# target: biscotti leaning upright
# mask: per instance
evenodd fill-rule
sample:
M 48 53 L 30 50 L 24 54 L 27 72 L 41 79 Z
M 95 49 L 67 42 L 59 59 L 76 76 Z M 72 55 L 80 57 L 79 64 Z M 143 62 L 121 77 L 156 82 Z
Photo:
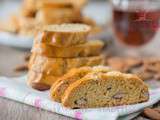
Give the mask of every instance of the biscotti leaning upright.
M 60 25 L 52 25 L 43 27 L 43 29 L 40 33 L 39 31 L 37 38 L 35 38 L 35 42 L 38 43 L 45 43 L 50 45 L 68 47 L 66 46 L 71 46 L 85 43 L 87 39 L 87 37 L 91 29 L 90 26 L 82 24 L 62 24 Z
M 90 26 L 83 24 L 63 24 L 59 25 L 52 25 L 46 26 L 38 32 L 38 34 L 35 38 L 35 39 L 32 50 L 32 55 L 29 62 L 28 84 L 32 87 L 39 90 L 46 90 L 50 88 L 57 80 L 57 79 L 65 74 L 70 70 L 74 68 L 77 68 L 87 66 L 92 66 L 103 65 L 104 63 L 104 55 L 101 54 L 102 49 L 104 45 L 104 43 L 100 40 L 89 41 L 88 42 L 87 37 L 90 31 Z

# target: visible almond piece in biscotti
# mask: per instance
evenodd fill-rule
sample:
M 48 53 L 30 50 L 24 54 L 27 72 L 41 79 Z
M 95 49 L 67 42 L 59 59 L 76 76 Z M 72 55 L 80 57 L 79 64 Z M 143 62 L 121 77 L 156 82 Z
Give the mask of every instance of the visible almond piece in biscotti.
M 144 102 L 148 100 L 149 98 L 149 94 L 147 85 L 140 79 L 137 76 L 129 74 L 124 74 L 119 72 L 111 71 L 112 72 L 104 73 L 97 73 L 89 74 L 86 76 L 70 85 L 66 90 L 62 98 L 62 102 L 63 106 L 70 108 L 88 108 L 107 107 L 134 104 Z
M 82 78 L 89 73 L 96 72 L 103 72 L 101 73 L 105 72 L 105 73 L 109 71 L 111 71 L 111 69 L 107 67 L 101 66 L 98 66 L 94 67 L 83 67 L 75 69 L 70 70 L 69 72 L 62 77 L 57 80 L 52 86 L 50 91 L 51 97 L 54 101 L 61 102 L 61 98 L 63 95 L 65 91 L 68 87 L 70 85 L 76 81 Z
M 96 41 L 91 41 L 87 42 L 84 44 L 77 45 L 73 46 L 65 47 L 60 47 L 44 44 L 43 43 L 39 44 L 35 44 L 32 49 L 32 52 L 35 53 L 43 55 L 49 57 L 53 57 L 58 58 L 56 57 L 65 58 L 81 57 L 94 56 L 99 55 L 104 45 L 104 43 L 103 42 L 99 40 L 94 40 Z
M 39 33 L 35 39 L 35 43 L 47 43 L 51 45 L 60 46 L 68 46 L 80 44 L 85 43 L 88 35 L 91 29 L 90 26 L 83 24 L 63 24 L 59 25 L 51 25 L 45 26 L 42 31 L 42 32 Z
M 28 74 L 28 78 L 27 81 L 28 85 L 35 89 L 42 91 L 47 90 L 48 90 L 53 83 L 59 78 L 56 76 L 47 75 L 43 73 L 38 73 L 32 70 L 30 70 Z
M 77 68 L 85 66 L 92 66 L 103 65 L 104 63 L 104 59 L 103 55 L 90 57 L 86 57 L 70 58 L 50 58 L 40 55 L 33 54 L 33 57 L 32 55 L 31 60 L 29 64 L 29 68 L 37 72 L 41 73 L 45 73 L 49 75 L 57 76 L 61 76 L 63 75 L 73 68 Z

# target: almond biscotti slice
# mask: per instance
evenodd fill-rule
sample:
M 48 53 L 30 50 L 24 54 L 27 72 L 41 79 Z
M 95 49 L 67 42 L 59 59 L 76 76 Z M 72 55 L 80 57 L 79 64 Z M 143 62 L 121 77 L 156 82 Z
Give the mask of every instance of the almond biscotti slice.
M 79 44 L 85 43 L 88 35 L 91 29 L 88 25 L 82 24 L 62 24 L 60 25 L 53 25 L 45 26 L 42 31 L 42 32 L 39 33 L 35 39 L 34 43 L 46 43 L 52 45 L 65 47 L 67 46 L 71 46 Z
M 82 78 L 89 73 L 94 72 L 107 72 L 111 71 L 111 69 L 107 67 L 99 66 L 95 66 L 97 67 L 83 67 L 75 69 L 70 70 L 69 72 L 62 77 L 57 80 L 52 86 L 50 90 L 51 97 L 54 101 L 61 102 L 61 98 L 63 95 L 65 91 L 68 87 L 70 85 L 76 81 Z
M 104 63 L 104 57 L 103 55 L 90 57 L 86 57 L 72 58 L 51 58 L 40 55 L 33 54 L 33 56 L 31 58 L 31 62 L 29 64 L 29 68 L 37 72 L 41 73 L 45 73 L 49 75 L 60 76 L 64 75 L 66 72 L 73 68 L 77 68 L 85 66 L 92 66 L 103 65 Z
M 149 94 L 147 85 L 140 79 L 137 76 L 129 74 L 124 74 L 119 72 L 111 71 L 113 72 L 103 73 L 96 73 L 90 74 L 79 80 L 70 85 L 66 90 L 63 96 L 62 101 L 63 106 L 71 108 L 90 108 L 105 107 L 109 107 L 122 105 L 126 105 L 139 103 L 147 101 L 149 98 Z
M 51 98 L 52 99 L 57 102 L 61 102 L 61 97 L 64 93 L 64 92 L 70 84 L 79 79 L 80 79 L 90 72 L 91 72 L 92 68 L 91 70 L 91 67 L 82 67 L 80 68 L 76 68 L 72 69 L 66 74 L 58 79 L 52 86 L 50 90 L 50 94 Z
M 65 58 L 81 57 L 94 56 L 99 55 L 104 45 L 105 44 L 101 41 L 99 40 L 95 40 L 93 41 L 88 41 L 87 43 L 73 46 L 67 47 L 61 47 L 53 46 L 45 44 L 41 43 L 43 44 L 35 44 L 32 49 L 32 52 L 35 53 L 43 55 L 49 57 L 53 57 L 58 58 L 56 57 Z
M 54 82 L 56 82 L 56 80 L 60 77 L 57 76 L 47 75 L 44 73 L 39 73 L 32 70 L 30 70 L 28 74 L 28 78 L 27 81 L 28 85 L 35 89 L 42 91 L 47 90 L 49 89 Z
M 19 29 L 18 29 L 17 33 L 23 35 L 35 35 L 33 34 L 37 31 L 35 31 L 36 22 L 34 18 L 31 18 L 27 17 L 29 18 L 21 16 L 17 16 L 18 24 Z

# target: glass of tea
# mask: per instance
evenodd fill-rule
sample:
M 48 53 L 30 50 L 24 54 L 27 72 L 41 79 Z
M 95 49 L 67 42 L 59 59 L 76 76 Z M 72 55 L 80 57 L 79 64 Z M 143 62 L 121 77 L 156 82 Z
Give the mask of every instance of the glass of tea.
M 111 2 L 113 10 L 113 29 L 115 38 L 119 41 L 118 43 L 122 45 L 132 49 L 134 47 L 140 47 L 145 45 L 154 39 L 154 38 L 158 32 L 158 31 L 160 27 L 160 0 L 111 0 Z

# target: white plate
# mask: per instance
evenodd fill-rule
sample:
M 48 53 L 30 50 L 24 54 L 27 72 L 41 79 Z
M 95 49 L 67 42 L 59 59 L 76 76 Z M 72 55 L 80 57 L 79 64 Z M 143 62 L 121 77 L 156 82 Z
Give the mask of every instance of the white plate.
M 0 30 L 0 44 L 9 46 L 14 47 L 20 48 L 29 49 L 32 47 L 33 37 L 26 36 L 22 36 L 14 34 L 7 32 L 1 32 Z M 17 13 L 18 10 L 20 5 L 20 1 L 10 0 L 12 1 L 0 1 L 0 19 L 1 21 L 5 21 L 9 19 L 9 16 L 15 13 Z
M 0 44 L 9 46 L 14 47 L 22 48 L 26 49 L 30 49 L 32 46 L 33 41 L 33 37 L 23 36 L 13 34 L 5 32 L 0 32 Z

